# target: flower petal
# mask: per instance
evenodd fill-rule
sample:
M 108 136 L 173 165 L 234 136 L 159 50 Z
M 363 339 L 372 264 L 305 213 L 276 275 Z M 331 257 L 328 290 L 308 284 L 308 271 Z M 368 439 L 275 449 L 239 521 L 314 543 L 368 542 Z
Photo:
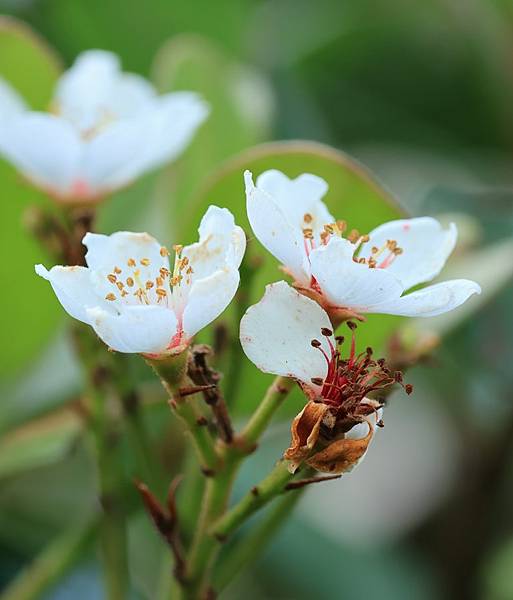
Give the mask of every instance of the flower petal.
M 253 184 L 252 175 L 248 170 L 244 173 L 246 193 L 248 218 L 254 233 L 259 240 L 270 253 L 288 269 L 296 281 L 306 286 L 310 285 L 310 277 L 309 266 L 305 250 L 305 240 L 301 228 L 292 226 L 285 213 L 274 199 L 267 192 Z
M 82 143 L 71 125 L 63 120 L 51 115 L 32 112 L 23 114 L 3 124 L 0 139 L 0 152 L 28 178 L 38 185 L 63 196 L 67 196 L 76 176 L 82 153 Z
M 123 306 L 119 314 L 111 312 L 99 307 L 88 309 L 87 314 L 91 325 L 102 340 L 111 348 L 119 352 L 130 353 L 161 354 L 167 350 L 177 330 L 177 320 L 173 311 L 161 306 L 151 305 L 145 306 Z
M 285 282 L 281 281 L 267 286 L 264 297 L 255 305 L 249 308 L 241 321 L 240 336 L 242 346 L 249 359 L 262 371 L 295 378 L 312 388 L 316 387 L 311 383 L 311 379 L 317 377 L 325 378 L 327 372 L 327 362 L 320 351 L 311 345 L 312 339 L 319 339 L 326 353 L 330 352 L 329 345 L 321 333 L 322 328 L 331 329 L 331 324 L 325 311 L 314 301 L 298 293 Z
M 42 265 L 38 263 L 35 267 L 36 273 L 51 283 L 53 289 L 56 295 L 66 312 L 76 319 L 89 324 L 89 317 L 87 313 L 87 309 L 93 307 L 106 304 L 95 292 L 90 277 L 90 271 L 86 267 L 74 266 L 69 267 L 55 266 L 49 271 Z
M 184 332 L 187 338 L 191 337 L 219 316 L 231 302 L 237 290 L 240 280 L 239 271 L 235 268 L 226 267 L 217 271 L 211 275 L 198 280 L 191 285 L 187 300 L 183 313 L 182 322 Z M 173 291 L 173 300 L 177 290 L 176 286 Z
M 84 176 L 97 190 L 107 191 L 126 185 L 144 173 L 174 159 L 190 141 L 197 128 L 208 114 L 207 105 L 195 94 L 183 92 L 159 98 L 145 106 L 145 110 L 133 118 L 121 120 L 107 127 L 87 143 L 84 164 Z
M 21 113 L 27 110 L 27 105 L 21 96 L 8 82 L 1 78 L 0 79 L 0 121 Z
M 454 309 L 461 305 L 472 295 L 481 293 L 481 287 L 475 282 L 464 279 L 460 279 L 442 282 L 411 293 L 392 301 L 374 305 L 369 312 L 374 312 L 406 316 L 429 317 L 438 315 Z
M 396 257 L 386 269 L 400 280 L 405 290 L 415 285 L 429 281 L 440 273 L 448 257 L 454 249 L 457 237 L 457 229 L 453 223 L 445 231 L 438 221 L 430 217 L 398 220 L 386 223 L 373 230 L 369 235 L 369 242 L 365 244 L 359 256 L 369 258 L 371 246 L 380 248 L 389 240 L 395 240 L 404 253 Z
M 90 50 L 80 54 L 71 68 L 59 80 L 55 97 L 56 107 L 60 115 L 71 122 L 82 131 L 94 130 L 113 119 L 131 117 L 156 96 L 156 92 L 151 84 L 138 75 L 122 73 L 118 57 L 112 53 L 100 50 Z
M 398 299 L 403 291 L 403 287 L 395 276 L 385 269 L 371 269 L 367 265 L 356 263 L 353 259 L 354 246 L 344 238 L 335 237 L 330 239 L 329 243 L 311 252 L 310 257 L 312 273 L 329 303 L 336 307 L 350 308 L 358 312 L 371 312 L 372 307 L 382 302 Z

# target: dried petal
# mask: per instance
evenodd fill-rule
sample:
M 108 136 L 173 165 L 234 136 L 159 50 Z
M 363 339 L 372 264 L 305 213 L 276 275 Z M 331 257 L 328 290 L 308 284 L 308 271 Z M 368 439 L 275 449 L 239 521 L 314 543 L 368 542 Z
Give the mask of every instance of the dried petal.
M 369 427 L 367 435 L 363 438 L 357 439 L 349 439 L 347 438 L 339 439 L 331 443 L 325 448 L 311 457 L 306 461 L 308 465 L 321 472 L 336 474 L 342 474 L 351 471 L 363 457 L 373 436 L 374 429 L 369 421 L 368 423 Z
M 321 425 L 329 409 L 327 405 L 310 401 L 305 406 L 301 412 L 294 419 L 291 426 L 291 432 L 292 438 L 290 447 L 285 452 L 284 457 L 290 461 L 289 469 L 292 473 L 296 471 L 299 466 L 312 450 L 317 442 L 319 435 Z

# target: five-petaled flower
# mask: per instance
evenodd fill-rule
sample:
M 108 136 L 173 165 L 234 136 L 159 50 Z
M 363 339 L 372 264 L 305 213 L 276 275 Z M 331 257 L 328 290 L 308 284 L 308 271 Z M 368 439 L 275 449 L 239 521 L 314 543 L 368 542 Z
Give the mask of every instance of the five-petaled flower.
M 361 235 L 355 230 L 346 233 L 346 223 L 334 219 L 321 199 L 327 191 L 326 181 L 314 175 L 303 174 L 293 180 L 275 169 L 260 174 L 255 187 L 250 171 L 245 173 L 248 218 L 256 237 L 281 263 L 294 280 L 294 286 L 303 293 L 316 299 L 335 319 L 338 311 L 344 316 L 358 316 L 362 313 L 382 313 L 407 316 L 434 316 L 456 308 L 481 289 L 477 283 L 464 279 L 446 281 L 405 294 L 412 287 L 429 281 L 439 274 L 456 243 L 457 233 L 454 223 L 445 231 L 434 218 L 425 217 L 392 221 L 379 226 L 367 235 Z
M 376 425 L 381 426 L 381 402 L 367 396 L 371 393 L 388 388 L 398 382 L 409 394 L 412 386 L 403 384 L 401 372 L 391 372 L 383 359 L 373 360 L 371 348 L 356 356 L 353 322 L 347 323 L 352 331 L 351 347 L 348 358 L 342 358 L 340 348 L 344 341 L 340 336 L 334 337 L 328 314 L 314 301 L 298 292 L 282 281 L 267 286 L 265 295 L 257 304 L 249 308 L 241 322 L 240 338 L 244 350 L 249 359 L 263 371 L 296 379 L 308 398 L 307 404 L 292 423 L 292 443 L 284 454 L 293 473 L 303 461 L 321 472 L 342 473 L 349 471 L 362 459 L 374 434 Z
M 119 59 L 107 51 L 94 50 L 82 53 L 71 68 L 58 81 L 49 113 L 30 111 L 17 93 L 4 82 L 0 81 L 0 153 L 20 170 L 27 179 L 60 201 L 79 203 L 96 201 L 119 188 L 127 185 L 146 172 L 176 158 L 187 145 L 198 127 L 208 115 L 208 106 L 196 94 L 189 92 L 177 92 L 159 96 L 151 84 L 140 76 L 120 71 Z
M 245 249 L 245 235 L 241 228 L 235 225 L 233 215 L 226 209 L 210 206 L 202 220 L 199 229 L 199 242 L 184 247 L 174 246 L 175 257 L 174 270 L 170 270 L 169 251 L 146 233 L 119 232 L 108 236 L 88 233 L 82 242 L 88 249 L 86 256 L 87 267 L 71 267 L 55 266 L 49 271 L 41 265 L 36 265 L 36 272 L 50 282 L 64 309 L 73 317 L 91 326 L 97 334 L 111 349 L 126 353 L 140 353 L 155 358 L 178 353 L 185 349 L 194 334 L 215 319 L 230 303 L 239 285 L 239 268 Z

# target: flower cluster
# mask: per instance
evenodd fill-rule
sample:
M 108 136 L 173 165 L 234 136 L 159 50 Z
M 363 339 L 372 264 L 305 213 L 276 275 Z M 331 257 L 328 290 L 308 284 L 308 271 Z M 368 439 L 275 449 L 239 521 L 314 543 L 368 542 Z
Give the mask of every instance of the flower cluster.
M 409 289 L 438 275 L 456 244 L 456 227 L 452 225 L 445 231 L 434 218 L 403 219 L 381 225 L 367 234 L 347 230 L 345 222 L 334 219 L 321 199 L 328 189 L 324 180 L 306 173 L 292 180 L 275 170 L 262 173 L 254 186 L 250 172 L 245 173 L 248 218 L 257 238 L 279 260 L 292 280 L 293 287 L 283 281 L 268 285 L 261 301 L 248 309 L 240 324 L 240 339 L 245 354 L 262 371 L 297 380 L 308 401 L 292 423 L 292 442 L 284 455 L 292 473 L 304 462 L 321 472 L 340 474 L 351 470 L 364 456 L 378 426 L 382 425 L 382 404 L 378 393 L 399 383 L 410 394 L 411 386 L 403 384 L 402 373 L 390 369 L 383 358 L 376 361 L 370 348 L 357 355 L 353 318 L 363 320 L 362 313 L 374 312 L 410 316 L 433 316 L 456 308 L 480 290 L 478 283 L 463 279 L 447 281 L 408 293 Z M 174 246 L 174 268 L 169 267 L 168 250 L 147 234 L 121 232 L 108 236 L 88 233 L 85 237 L 87 267 L 54 267 L 49 271 L 39 264 L 35 271 L 49 281 L 68 314 L 90 325 L 107 345 L 116 351 L 141 353 L 150 358 L 160 358 L 184 352 L 194 335 L 222 312 L 231 301 L 239 284 L 239 268 L 245 249 L 245 235 L 228 210 L 210 206 L 199 227 L 199 242 L 186 247 Z M 94 129 L 93 111 L 69 111 L 85 133 Z M 349 353 L 343 353 L 344 339 L 333 332 L 345 320 L 351 336 Z M 61 83 L 61 99 L 72 86 L 75 75 Z
M 127 185 L 143 174 L 177 157 L 188 144 L 198 127 L 208 115 L 208 106 L 196 94 L 189 92 L 177 92 L 159 96 L 151 84 L 140 76 L 122 72 L 117 56 L 105 51 L 93 50 L 82 53 L 71 68 L 60 78 L 48 113 L 30 111 L 20 96 L 5 82 L 0 79 L 0 153 L 21 171 L 28 180 L 62 202 L 79 203 L 96 201 L 119 188 Z

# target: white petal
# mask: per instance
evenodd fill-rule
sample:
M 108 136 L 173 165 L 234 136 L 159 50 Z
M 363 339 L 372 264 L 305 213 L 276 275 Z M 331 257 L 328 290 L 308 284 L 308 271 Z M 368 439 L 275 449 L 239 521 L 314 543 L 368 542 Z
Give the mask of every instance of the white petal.
M 461 279 L 442 282 L 425 288 L 406 295 L 393 301 L 375 305 L 370 312 L 384 313 L 405 316 L 429 317 L 438 315 L 447 312 L 456 308 L 462 304 L 472 295 L 481 293 L 481 289 L 479 285 L 473 281 Z
M 314 301 L 300 294 L 284 282 L 281 281 L 267 286 L 264 297 L 255 305 L 251 306 L 241 320 L 240 333 L 241 344 L 248 358 L 262 371 L 279 375 L 293 377 L 313 388 L 310 378 L 319 377 L 324 378 L 327 373 L 327 363 L 320 350 L 312 347 L 310 342 L 314 339 L 320 340 L 326 353 L 330 352 L 328 343 L 321 333 L 322 328 L 331 329 L 331 324 L 325 311 Z
M 18 114 L 22 113 L 27 110 L 27 105 L 21 96 L 8 82 L 1 78 L 0 79 L 0 121 Z
M 77 175 L 78 166 L 81 159 L 82 144 L 76 133 L 70 124 L 63 120 L 48 114 L 32 112 L 21 115 L 4 124 L 2 133 L 0 137 L 0 151 L 11 162 L 28 178 L 41 187 L 54 191 L 58 194 L 67 195 L 72 187 Z
M 134 118 L 120 120 L 107 127 L 92 139 L 86 146 L 86 154 L 83 167 L 86 179 L 99 190 L 107 191 L 126 185 L 144 173 L 174 159 L 187 145 L 197 129 L 208 113 L 205 103 L 195 94 L 183 92 L 163 97 L 145 105 L 145 109 Z
M 389 240 L 395 240 L 399 247 L 403 249 L 403 253 L 395 258 L 391 265 L 385 269 L 397 277 L 403 285 L 404 289 L 408 289 L 415 285 L 429 281 L 439 274 L 455 245 L 457 237 L 456 225 L 452 224 L 445 231 L 439 222 L 430 217 L 421 217 L 421 218 L 398 220 L 386 223 L 373 230 L 369 235 L 370 239 L 362 249 L 360 256 L 368 258 L 372 245 L 380 248 Z M 388 255 L 386 251 L 382 255 Z
M 90 272 L 88 268 L 77 266 L 66 267 L 60 266 L 55 266 L 49 271 L 41 264 L 35 266 L 36 273 L 51 283 L 53 289 L 56 295 L 66 312 L 76 319 L 89 324 L 89 318 L 87 314 L 87 309 L 93 307 L 105 304 L 103 300 L 96 295 L 90 280 Z
M 392 301 L 399 298 L 404 289 L 396 277 L 387 270 L 383 269 L 370 269 L 366 264 L 358 264 L 353 260 L 352 255 L 354 246 L 344 238 L 332 237 L 327 245 L 313 251 L 310 255 L 312 273 L 319 285 L 324 295 L 333 306 L 350 308 L 358 312 L 369 312 L 372 307 L 384 301 Z
M 114 314 L 101 308 L 92 308 L 87 311 L 90 323 L 100 338 L 112 349 L 124 353 L 134 353 L 157 354 L 164 353 L 168 348 L 177 329 L 177 320 L 172 310 L 159 306 L 151 305 L 145 306 L 124 306 L 119 314 Z
M 147 120 L 148 136 L 147 156 L 145 169 L 152 169 L 164 163 L 175 159 L 189 144 L 197 129 L 207 117 L 210 111 L 208 104 L 197 94 L 190 92 L 178 92 L 158 97 L 154 103 L 154 107 L 149 107 Z
M 169 260 L 167 256 L 162 256 L 161 252 L 162 246 L 155 238 L 147 233 L 138 233 L 121 231 L 110 235 L 87 233 L 83 239 L 83 243 L 87 248 L 86 261 L 89 267 L 94 270 L 102 270 L 106 269 L 111 272 L 115 265 L 124 270 L 127 265 L 127 261 L 131 258 L 135 260 L 138 268 L 142 268 L 140 261 L 146 258 L 151 262 L 147 268 L 153 277 L 157 276 L 161 267 L 169 268 Z
M 191 286 L 183 314 L 183 329 L 187 337 L 191 337 L 201 329 L 210 323 L 222 313 L 232 300 L 238 288 L 240 277 L 237 269 L 227 267 L 195 282 Z M 177 291 L 175 287 L 173 294 Z
M 248 218 L 255 235 L 268 251 L 290 271 L 296 281 L 308 286 L 310 282 L 309 264 L 305 250 L 305 240 L 301 228 L 291 224 L 275 199 L 262 189 L 254 186 L 251 173 L 247 170 L 244 175 L 246 192 Z
M 79 55 L 74 64 L 61 78 L 58 83 L 55 99 L 56 108 L 61 116 L 71 122 L 82 131 L 93 130 L 106 124 L 112 120 L 132 116 L 154 98 L 155 92 L 151 84 L 138 75 L 121 73 L 119 58 L 110 52 L 98 50 L 90 50 Z
M 335 222 L 321 198 L 328 192 L 328 185 L 323 179 L 315 175 L 306 173 L 300 175 L 294 179 L 290 179 L 283 173 L 277 170 L 270 170 L 263 173 L 257 178 L 256 186 L 270 195 L 285 215 L 291 225 L 301 230 L 305 227 L 311 228 L 318 244 L 320 240 L 318 236 L 324 229 L 324 225 Z M 313 219 L 306 224 L 304 219 L 306 213 Z

